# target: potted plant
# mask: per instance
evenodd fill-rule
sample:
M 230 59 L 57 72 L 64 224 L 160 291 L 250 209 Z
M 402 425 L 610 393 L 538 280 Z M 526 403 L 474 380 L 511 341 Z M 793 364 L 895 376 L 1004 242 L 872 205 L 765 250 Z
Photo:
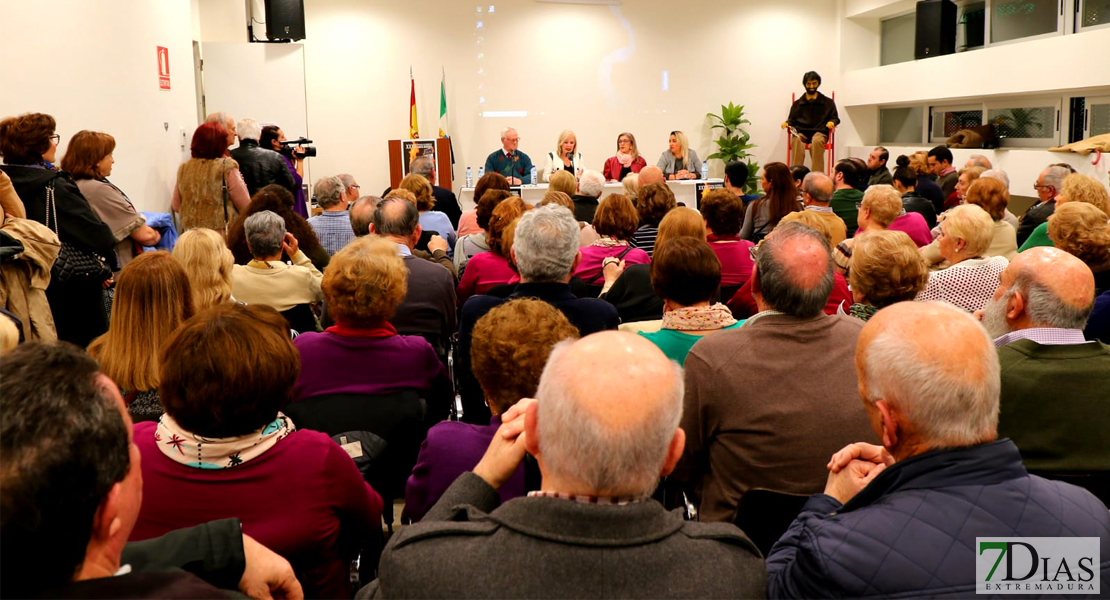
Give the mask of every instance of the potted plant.
M 744 106 L 737 106 L 730 102 L 728 105 L 722 105 L 720 114 L 707 113 L 706 117 L 713 121 L 712 129 L 723 129 L 721 136 L 714 140 L 718 150 L 708 156 L 705 160 L 718 159 L 726 164 L 736 160 L 745 160 L 749 167 L 749 180 L 742 185 L 746 194 L 756 193 L 758 186 L 758 163 L 749 159 L 752 155 L 747 151 L 757 146 L 750 142 L 750 135 L 741 126 L 751 122 L 744 118 Z

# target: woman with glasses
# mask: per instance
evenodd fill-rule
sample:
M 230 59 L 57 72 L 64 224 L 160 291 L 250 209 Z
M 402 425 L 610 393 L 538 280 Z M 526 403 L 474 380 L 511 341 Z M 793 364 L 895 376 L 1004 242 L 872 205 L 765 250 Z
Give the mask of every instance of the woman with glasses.
M 602 173 L 607 181 L 623 181 L 629 174 L 638 173 L 647 165 L 645 160 L 639 153 L 634 135 L 628 132 L 623 132 L 618 135 L 616 154 L 608 159 L 603 168 Z
M 0 151 L 4 164 L 0 167 L 10 178 L 16 192 L 24 204 L 28 218 L 43 224 L 57 232 L 61 242 L 76 247 L 81 253 L 94 253 L 109 260 L 109 266 L 114 265 L 113 251 L 116 241 L 111 229 L 100 220 L 69 173 L 54 166 L 60 136 L 55 132 L 56 122 L 52 116 L 40 113 L 30 113 L 0 120 Z M 63 281 L 57 276 L 52 277 L 46 292 L 58 338 L 84 347 L 108 330 L 108 320 L 103 301 L 103 288 L 111 284 L 110 273 L 102 278 L 83 278 Z

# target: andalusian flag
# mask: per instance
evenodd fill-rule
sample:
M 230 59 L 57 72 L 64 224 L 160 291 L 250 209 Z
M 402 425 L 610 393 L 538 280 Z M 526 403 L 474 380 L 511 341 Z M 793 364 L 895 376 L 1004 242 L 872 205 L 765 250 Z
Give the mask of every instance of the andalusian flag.
M 449 137 L 446 132 L 448 128 L 447 123 L 447 105 L 445 85 L 445 70 L 441 80 L 441 98 L 439 116 L 439 138 Z
M 415 90 L 415 84 L 411 67 L 410 65 L 410 139 L 415 139 L 419 138 L 417 112 Z

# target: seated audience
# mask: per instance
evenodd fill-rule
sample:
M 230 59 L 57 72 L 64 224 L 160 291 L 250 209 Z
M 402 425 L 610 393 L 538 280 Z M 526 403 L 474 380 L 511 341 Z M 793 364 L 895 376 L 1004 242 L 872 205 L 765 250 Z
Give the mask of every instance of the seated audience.
M 238 519 L 226 519 L 172 532 L 144 543 L 126 543 L 139 515 L 144 489 L 131 423 L 114 383 L 98 370 L 96 362 L 72 345 L 28 343 L 6 355 L 0 367 L 0 380 L 5 381 L 4 401 L 0 406 L 0 503 L 0 545 L 3 555 L 0 570 L 6 598 L 229 598 L 222 590 L 236 589 L 252 597 L 303 598 L 302 590 L 288 562 L 243 533 Z
M 459 351 L 456 357 L 462 381 L 460 387 L 466 422 L 483 425 L 489 422 L 490 414 L 482 400 L 482 395 L 470 372 L 469 359 L 472 332 L 477 321 L 494 307 L 514 298 L 536 298 L 547 302 L 562 311 L 583 336 L 602 330 L 617 329 L 619 319 L 616 309 L 606 301 L 590 298 L 576 298 L 572 292 L 569 282 L 580 258 L 578 250 L 578 226 L 571 212 L 562 207 L 550 205 L 524 213 L 515 226 L 514 239 L 510 251 L 521 281 L 507 298 L 482 295 L 472 297 L 463 304 L 460 316 Z
M 650 264 L 626 265 L 619 261 L 609 260 L 603 267 L 605 283 L 600 297 L 617 309 L 622 323 L 658 320 L 663 317 L 663 300 L 656 294 L 651 282 Z M 660 223 L 656 243 L 661 245 L 665 241 L 676 237 L 689 236 L 702 240 L 706 239 L 705 220 L 699 212 L 687 207 L 679 207 L 667 213 Z
M 99 362 L 101 371 L 117 384 L 129 412 L 135 421 L 157 420 L 164 412 L 159 399 L 160 370 L 158 363 L 159 346 L 194 314 L 194 305 L 188 278 L 184 269 L 167 251 L 140 253 L 118 277 L 109 330 L 89 344 L 88 353 Z
M 320 242 L 313 229 L 304 218 L 297 214 L 293 208 L 294 197 L 283 187 L 276 185 L 269 185 L 256 193 L 249 205 L 231 224 L 227 234 L 227 245 L 232 251 L 237 265 L 245 265 L 254 258 L 250 250 L 244 228 L 244 223 L 251 215 L 264 211 L 270 211 L 281 217 L 286 231 L 290 232 L 303 246 L 303 252 L 309 258 L 316 269 L 321 271 L 327 266 L 330 256 Z M 287 255 L 275 260 L 293 260 L 292 256 Z
M 739 235 L 743 239 L 758 243 L 772 231 L 784 217 L 800 208 L 797 198 L 798 194 L 788 167 L 781 162 L 774 162 L 765 166 L 761 182 L 765 195 L 751 203 L 748 207 Z
M 563 175 L 556 173 L 552 175 L 548 186 L 548 190 L 566 193 L 569 196 L 574 196 L 578 190 L 578 178 L 570 172 L 560 171 L 567 174 Z
M 735 195 L 743 201 L 745 207 L 752 201 L 759 198 L 759 194 L 753 194 L 749 195 L 744 192 L 749 179 L 749 165 L 745 162 L 741 160 L 729 161 L 725 166 L 724 181 L 724 188 Z M 644 184 L 642 174 L 641 176 L 641 184 Z
M 623 192 L 627 196 L 635 203 L 641 186 L 638 174 L 633 173 L 624 177 L 621 181 Z
M 1098 295 L 1110 290 L 1110 226 L 1106 213 L 1092 205 L 1078 202 L 1071 202 L 1059 206 L 1048 221 L 1048 235 L 1056 247 L 1078 258 L 1087 265 L 1094 275 L 1095 288 L 1094 293 Z
M 870 152 L 866 163 L 869 171 L 869 176 L 868 185 L 893 185 L 893 180 L 891 172 L 888 168 L 889 152 L 885 147 L 880 146 L 875 148 Z
M 627 132 L 623 132 L 618 135 L 616 153 L 613 157 L 608 158 L 601 172 L 607 181 L 624 181 L 629 174 L 637 174 L 647 166 L 646 160 L 640 155 L 633 134 Z
M 1050 166 L 1041 172 L 1033 186 L 1037 193 L 1038 201 L 1031 206 L 1021 218 L 1016 234 L 1019 247 L 1024 249 L 1024 244 L 1038 226 L 1046 222 L 1048 217 L 1054 212 L 1058 198 L 1064 179 L 1072 173 L 1068 168 L 1057 166 Z
M 435 208 L 447 216 L 451 223 L 453 229 L 458 227 L 462 211 L 458 199 L 452 190 L 438 186 L 435 163 L 430 156 L 419 156 L 410 163 L 409 172 L 424 177 L 432 185 Z
M 933 203 L 920 194 L 916 192 L 917 175 L 908 165 L 909 159 L 904 156 L 899 156 L 897 166 L 892 176 L 893 180 L 891 184 L 902 196 L 902 202 L 904 211 L 921 214 L 930 230 L 937 225 L 937 215 Z
M 171 209 L 179 214 L 182 231 L 197 228 L 208 228 L 229 233 L 231 225 L 242 212 L 247 210 L 251 197 L 237 162 L 228 156 L 229 139 L 234 141 L 234 127 L 230 130 L 219 122 L 208 121 L 198 126 L 192 136 L 190 147 L 191 158 L 179 166 L 171 200 Z
M 1106 396 L 1110 386 L 1110 348 L 1103 343 L 1085 341 L 1082 330 L 1094 303 L 1094 279 L 1083 261 L 1057 248 L 1035 248 L 1019 254 L 1003 272 L 996 292 L 981 312 L 982 322 L 997 347 L 1001 369 L 1001 408 L 999 418 L 999 435 L 1010 438 L 1020 449 L 1025 468 L 1041 472 L 1110 472 L 1110 448 L 1102 441 L 1108 418 Z M 1061 216 L 1061 205 L 1050 219 Z
M 657 183 L 653 184 L 646 184 L 642 187 L 637 199 L 636 206 L 640 221 L 639 226 L 633 237 L 633 245 L 647 253 L 649 257 L 652 255 L 660 223 L 667 213 L 676 207 L 677 203 L 673 193 L 665 183 Z
M 804 207 L 803 211 L 793 212 L 783 217 L 782 222 L 799 219 L 802 214 L 809 213 L 818 217 L 825 222 L 825 226 L 830 232 L 830 244 L 834 247 L 847 238 L 847 228 L 845 223 L 830 206 L 831 199 L 833 194 L 833 182 L 828 176 L 821 172 L 812 172 L 805 176 L 799 189 L 801 193 Z M 807 168 L 803 166 L 790 168 Z
M 842 159 L 835 164 L 832 177 L 834 190 L 830 202 L 830 206 L 846 225 L 846 238 L 854 237 L 857 227 L 858 204 L 862 201 L 863 192 L 857 187 L 866 183 L 868 178 L 866 169 L 860 170 L 854 162 L 849 159 Z
M 663 170 L 656 166 L 652 165 L 642 168 L 639 174 L 639 179 L 641 186 L 641 190 L 645 186 L 657 183 L 666 183 L 666 178 L 663 174 Z
M 172 255 L 182 266 L 188 279 L 194 309 L 197 314 L 211 307 L 235 300 L 232 296 L 232 273 L 234 261 L 231 251 L 227 247 L 222 236 L 214 230 L 201 228 L 187 231 L 181 235 L 174 247 Z
M 249 304 L 263 304 L 284 312 L 296 306 L 316 303 L 321 299 L 320 284 L 322 275 L 299 247 L 298 239 L 285 230 L 285 223 L 279 215 L 270 211 L 263 211 L 249 216 L 244 223 L 245 236 L 254 259 L 245 265 L 234 265 L 232 272 L 232 292 L 236 300 Z M 282 253 L 291 256 L 294 264 L 290 265 L 281 261 Z
M 856 221 L 858 234 L 842 242 L 833 248 L 832 256 L 837 272 L 847 276 L 850 270 L 854 244 L 858 238 L 871 232 L 887 230 L 904 212 L 901 196 L 892 186 L 877 185 L 869 187 L 859 205 Z
M 935 180 L 935 175 L 929 165 L 927 158 L 927 151 L 922 150 L 916 152 L 909 156 L 909 167 L 916 173 L 918 178 L 915 187 L 915 191 L 933 203 L 935 212 L 938 215 L 945 211 L 946 196 L 941 188 Z
M 1002 182 L 1008 191 L 1010 187 L 1009 177 L 1004 171 L 991 169 L 982 172 L 981 177 L 984 178 L 996 179 Z M 1007 208 L 1004 212 L 1003 220 L 1011 225 L 1016 231 L 1020 226 L 1020 220 Z M 957 183 L 957 192 L 961 193 L 961 198 L 965 198 L 970 185 L 978 178 L 973 178 L 967 184 L 963 186 L 963 192 L 960 191 L 961 184 Z M 934 235 L 940 232 L 935 228 L 934 229 Z
M 637 230 L 639 219 L 637 211 L 628 197 L 618 194 L 610 194 L 603 199 L 595 214 L 592 226 L 599 236 L 598 240 L 580 250 L 580 260 L 574 274 L 587 284 L 601 286 L 603 279 L 603 263 L 612 260 L 623 261 L 629 264 L 648 264 L 651 260 L 645 251 L 631 246 L 630 241 Z
M 748 489 L 763 488 L 790 493 L 813 493 L 823 489 L 827 457 L 850 441 L 871 436 L 867 417 L 861 405 L 852 363 L 862 321 L 843 315 L 827 315 L 822 312 L 833 286 L 833 271 L 826 237 L 798 223 L 782 223 L 760 246 L 752 279 L 753 292 L 760 311 L 737 329 L 705 337 L 693 346 L 685 362 L 685 404 L 681 426 L 687 434 L 686 448 L 675 475 L 678 480 L 693 483 L 701 521 L 733 521 L 741 497 Z
M 797 199 L 799 204 L 804 204 L 804 199 L 802 191 L 802 188 L 805 177 L 811 172 L 809 168 L 804 165 L 794 165 L 789 167 L 792 179 L 794 180 L 795 188 L 798 192 Z
M 978 205 L 990 215 L 994 223 L 991 245 L 984 252 L 984 256 L 1002 256 L 1011 261 L 1017 252 L 1016 234 L 1014 228 L 1004 219 L 1009 199 L 1009 193 L 1005 184 L 999 180 L 991 178 L 977 178 L 965 195 L 966 203 Z M 939 264 L 941 269 L 946 266 L 939 250 L 939 237 L 921 249 L 921 253 L 930 266 Z
M 582 175 L 577 184 L 577 192 L 571 196 L 575 206 L 574 215 L 577 221 L 588 223 L 592 223 L 599 203 L 599 199 L 604 191 L 605 179 L 598 171 L 587 170 Z
M 961 204 L 965 201 L 971 185 L 983 175 L 989 171 L 980 167 L 971 166 L 973 167 L 966 167 L 958 171 L 958 177 L 955 190 Z M 1008 179 L 1004 182 L 1008 191 L 1009 185 Z
M 685 521 L 650 498 L 660 476 L 669 473 L 682 451 L 684 434 L 678 426 L 682 408 L 681 372 L 651 343 L 625 332 L 606 332 L 556 346 L 542 374 L 535 401 L 527 400 L 509 410 L 480 463 L 457 479 L 419 524 L 403 528 L 393 536 L 381 557 L 378 580 L 359 593 L 358 597 L 467 597 L 492 595 L 515 598 L 586 597 L 761 597 L 765 587 L 764 569 L 755 546 L 733 525 Z M 526 452 L 535 458 L 542 478 L 540 490 L 499 505 L 498 491 L 516 472 Z M 521 229 L 526 231 L 549 212 L 546 207 L 525 215 Z
M 417 237 L 417 242 L 411 247 L 411 253 L 414 257 L 440 265 L 450 271 L 457 285 L 458 278 L 455 267 L 451 257 L 447 253 L 448 246 L 445 239 L 437 235 L 433 235 L 420 229 L 420 233 Z M 368 235 L 374 212 L 383 199 L 375 196 L 364 196 L 354 202 L 349 211 L 352 225 L 352 229 L 357 237 Z M 386 194 L 388 198 L 396 198 L 409 202 L 415 209 L 415 196 L 406 190 L 394 190 Z M 417 248 L 422 245 L 423 249 Z
M 473 192 L 473 198 L 476 204 L 482 199 L 487 191 L 495 189 L 509 191 L 510 187 L 507 179 L 498 172 L 486 172 L 476 183 Z M 470 234 L 483 232 L 483 228 L 477 223 L 476 209 L 464 212 L 459 220 L 459 226 L 456 233 L 460 237 Z
M 570 195 L 560 191 L 553 191 L 549 190 L 545 194 L 543 198 L 536 206 L 537 208 L 551 204 L 556 204 L 564 207 L 573 212 L 574 205 Z
M 562 340 L 579 338 L 578 331 L 559 310 L 540 300 L 523 298 L 510 301 L 494 308 L 477 322 L 472 333 L 471 352 L 472 369 L 492 415 L 489 425 L 444 421 L 431 428 L 421 447 L 419 457 L 406 486 L 403 522 L 419 521 L 457 478 L 477 465 L 502 423 L 501 415 L 523 398 L 534 397 L 545 364 L 554 346 Z M 521 464 L 498 490 L 502 502 L 523 496 L 525 491 L 524 470 Z
M 510 248 L 504 246 L 502 242 L 505 231 L 513 222 L 532 207 L 517 197 L 512 197 L 499 203 L 493 211 L 489 220 L 487 239 L 490 249 L 486 252 L 476 253 L 467 263 L 467 268 L 460 280 L 457 290 L 457 301 L 461 305 L 470 297 L 477 294 L 484 294 L 492 287 L 512 281 L 517 276 L 508 263 Z
M 426 339 L 441 357 L 445 357 L 449 339 L 457 330 L 457 304 L 455 294 L 455 282 L 450 272 L 443 265 L 413 256 L 413 248 L 420 235 L 419 217 L 415 205 L 394 197 L 380 202 L 374 211 L 370 228 L 372 233 L 394 243 L 407 272 L 407 289 L 403 299 L 388 318 L 389 323 L 402 335 L 420 336 Z M 329 302 L 329 316 L 334 317 L 330 310 Z
M 668 358 L 682 365 L 694 344 L 709 335 L 739 327 L 742 322 L 737 321 L 726 306 L 713 300 L 717 297 L 721 279 L 721 264 L 707 243 L 695 237 L 680 237 L 665 240 L 666 244 L 659 246 L 651 266 L 651 282 L 657 296 L 663 299 L 664 307 L 660 331 L 650 333 L 639 332 L 659 347 Z M 739 202 L 732 194 L 722 191 Z
M 314 199 L 322 210 L 321 214 L 308 218 L 307 222 L 330 257 L 349 243 L 355 237 L 351 224 L 348 209 L 349 205 L 358 198 L 358 186 L 346 186 L 340 176 L 320 178 L 313 188 Z
M 145 540 L 179 528 L 221 518 L 240 517 L 243 531 L 290 561 L 308 597 L 347 598 L 350 560 L 372 534 L 380 534 L 382 498 L 365 482 L 351 458 L 326 434 L 296 428 L 279 410 L 291 401 L 301 365 L 284 320 L 277 312 L 266 306 L 224 305 L 193 316 L 161 347 L 161 400 L 166 411 L 159 421 L 135 424 L 134 439 L 142 458 L 143 503 L 131 540 Z
M 957 171 L 953 164 L 953 156 L 951 151 L 945 144 L 934 147 L 927 152 L 927 164 L 932 174 L 936 176 L 936 182 L 946 200 L 943 209 L 951 208 L 959 203 L 959 199 L 954 197 L 955 187 L 958 176 Z M 944 210 L 938 210 L 938 214 Z
M 942 232 L 938 244 L 940 255 L 950 266 L 942 270 L 930 272 L 928 286 L 915 298 L 920 301 L 941 300 L 971 312 L 981 309 L 991 297 L 1008 260 L 1003 256 L 985 257 L 984 253 L 993 239 L 994 223 L 989 215 L 978 205 L 966 204 L 950 209 L 941 226 Z
M 1089 340 L 1096 341 L 1100 341 L 1106 344 L 1110 344 L 1110 290 L 1107 290 L 1096 297 L 1094 302 L 1092 311 L 1084 330 L 1084 337 Z
M 449 254 L 452 254 L 457 240 L 457 236 L 455 230 L 446 214 L 437 210 L 433 210 L 435 206 L 435 199 L 432 186 L 425 177 L 414 174 L 409 174 L 401 181 L 400 189 L 412 192 L 416 198 L 416 204 L 420 217 L 420 224 L 425 231 L 432 232 L 447 240 Z
M 886 230 L 871 232 L 858 238 L 853 248 L 850 276 L 851 290 L 853 302 L 848 313 L 867 322 L 879 310 L 895 303 L 912 300 L 926 287 L 929 272 L 924 260 L 913 241 L 903 232 Z
M 491 189 L 478 201 L 476 212 L 477 224 L 480 230 L 474 233 L 460 236 L 456 244 L 453 254 L 454 265 L 459 276 L 464 276 L 466 266 L 470 258 L 479 253 L 489 251 L 488 234 L 489 222 L 495 208 L 502 202 L 513 196 L 508 191 Z
M 989 170 L 993 168 L 991 161 L 985 156 L 977 154 L 974 154 L 969 157 L 964 166 L 965 168 L 976 167 Z
M 1055 199 L 1056 209 L 1067 202 L 1081 202 L 1095 206 L 1105 214 L 1110 215 L 1110 194 L 1104 184 L 1094 177 L 1080 174 L 1071 174 L 1065 178 Z M 1021 251 L 1040 246 L 1052 246 L 1052 241 L 1047 234 L 1047 216 L 1046 220 L 1037 226 L 1021 246 Z
M 711 190 L 703 195 L 699 208 L 705 220 L 707 242 L 720 262 L 720 286 L 733 291 L 747 282 L 751 275 L 753 264 L 749 249 L 755 245 L 751 241 L 741 239 L 739 235 L 744 216 L 744 205 L 741 199 L 726 189 Z
M 1091 494 L 1080 488 L 1030 475 L 1023 466 L 1019 448 L 1009 439 L 999 439 L 999 361 L 988 337 L 974 319 L 949 305 L 913 302 L 887 307 L 866 324 L 859 340 L 855 364 L 859 374 L 859 389 L 872 427 L 883 446 L 855 442 L 833 455 L 823 493 L 814 495 L 767 557 L 769 598 L 860 597 L 969 597 L 982 590 L 976 576 L 976 538 L 1003 535 L 1017 537 L 1098 536 L 1103 553 L 1110 551 L 1110 511 Z M 1104 561 L 1101 578 L 1107 578 Z

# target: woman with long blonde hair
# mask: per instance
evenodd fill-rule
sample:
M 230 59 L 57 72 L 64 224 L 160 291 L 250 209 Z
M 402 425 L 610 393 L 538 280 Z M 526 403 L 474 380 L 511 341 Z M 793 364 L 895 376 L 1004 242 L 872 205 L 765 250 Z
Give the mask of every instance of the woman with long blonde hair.
M 158 358 L 160 345 L 173 334 L 183 322 L 195 313 L 189 280 L 182 266 L 166 251 L 139 254 L 119 273 L 108 332 L 94 340 L 88 347 L 87 352 L 99 362 L 101 371 L 117 384 L 134 421 L 157 420 L 163 412 L 158 390 L 161 380 Z
M 661 155 L 657 165 L 662 170 L 665 177 L 670 180 L 699 179 L 702 163 L 697 154 L 689 145 L 687 138 L 683 132 L 677 130 L 670 133 L 668 147 Z
M 183 267 L 190 284 L 192 300 L 196 313 L 232 300 L 232 290 L 231 275 L 234 259 L 220 234 L 214 230 L 201 228 L 185 231 L 178 240 L 173 251 L 173 256 Z

